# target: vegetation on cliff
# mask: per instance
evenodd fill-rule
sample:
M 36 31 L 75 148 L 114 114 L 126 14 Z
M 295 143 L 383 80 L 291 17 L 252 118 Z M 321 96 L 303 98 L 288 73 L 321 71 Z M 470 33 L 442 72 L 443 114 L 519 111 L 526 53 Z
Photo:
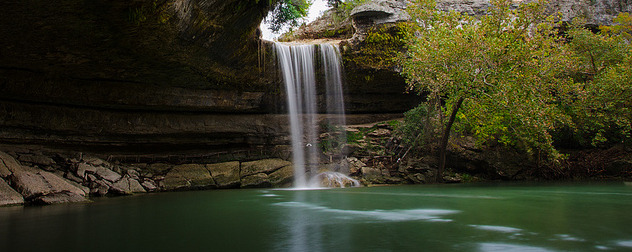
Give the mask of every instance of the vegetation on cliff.
M 565 33 L 561 33 L 554 27 L 562 27 L 563 23 L 555 23 L 556 16 L 545 16 L 545 1 L 539 1 L 522 5 L 512 10 L 510 0 L 493 0 L 489 15 L 477 18 L 452 11 L 448 12 L 436 11 L 434 0 L 416 0 L 408 9 L 413 21 L 406 40 L 407 52 L 398 58 L 410 89 L 429 97 L 424 105 L 429 115 L 425 123 L 430 126 L 422 131 L 427 136 L 440 135 L 438 179 L 445 166 L 446 147 L 453 127 L 460 131 L 476 136 L 480 143 L 496 142 L 525 151 L 537 162 L 546 161 L 549 167 L 554 167 L 565 157 L 558 152 L 561 143 L 584 147 L 630 143 L 632 116 L 630 98 L 632 94 L 632 47 L 624 28 L 616 26 L 596 34 L 583 28 L 578 20 Z M 625 27 L 625 14 L 620 16 L 619 26 Z

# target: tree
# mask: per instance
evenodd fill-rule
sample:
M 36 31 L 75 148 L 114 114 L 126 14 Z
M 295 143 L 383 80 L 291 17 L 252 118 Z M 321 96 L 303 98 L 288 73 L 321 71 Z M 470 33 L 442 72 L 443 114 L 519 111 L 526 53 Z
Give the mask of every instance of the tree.
M 571 63 L 570 55 L 554 29 L 553 18 L 545 15 L 545 1 L 538 1 L 521 5 L 514 10 L 511 0 L 492 0 L 488 15 L 477 18 L 452 11 L 446 12 L 438 11 L 434 0 L 414 0 L 408 11 L 414 21 L 407 37 L 407 52 L 398 58 L 410 89 L 427 95 L 442 106 L 442 114 L 447 114 L 447 120 L 441 122 L 442 130 L 439 148 L 439 165 L 436 180 L 442 180 L 442 174 L 445 168 L 447 144 L 454 124 L 458 122 L 459 128 L 469 130 L 482 141 L 496 141 L 522 149 L 539 158 L 543 156 L 548 160 L 557 160 L 560 156 L 552 144 L 551 132 L 561 125 L 569 124 L 570 120 L 560 107 L 567 104 L 574 89 L 574 82 L 563 74 L 565 67 Z
M 577 20 L 568 32 L 571 40 L 569 44 L 574 54 L 572 73 L 578 82 L 582 82 L 582 87 L 578 92 L 571 114 L 578 133 L 580 143 L 585 144 L 589 143 L 594 146 L 626 142 L 632 140 L 632 78 L 632 47 L 631 43 L 632 25 L 632 17 L 627 13 L 621 13 L 615 20 L 615 26 L 600 26 L 601 33 L 594 33 L 582 27 L 583 22 Z
M 266 20 L 266 23 L 270 24 L 270 29 L 275 32 L 277 32 L 287 25 L 294 27 L 299 25 L 301 19 L 307 16 L 309 8 L 312 2 L 308 0 L 280 0 L 276 7 L 272 11 L 270 15 Z

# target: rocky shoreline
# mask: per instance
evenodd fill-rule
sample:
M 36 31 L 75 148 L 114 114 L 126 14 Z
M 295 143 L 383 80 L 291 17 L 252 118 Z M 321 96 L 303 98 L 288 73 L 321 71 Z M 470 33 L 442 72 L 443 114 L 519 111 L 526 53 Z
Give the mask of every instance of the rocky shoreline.
M 6 152 L 0 152 L 0 205 L 41 204 L 50 204 L 89 201 L 89 197 L 115 196 L 150 192 L 223 188 L 279 187 L 289 185 L 293 176 L 291 162 L 278 158 L 270 158 L 245 162 L 236 161 L 208 164 L 189 163 L 177 164 L 162 162 L 148 163 L 133 163 L 109 162 L 99 158 L 78 153 L 69 154 L 20 147 Z
M 87 153 L 38 146 L 16 145 L 0 145 L 0 206 L 21 205 L 35 205 L 77 202 L 89 202 L 92 197 L 117 196 L 155 192 L 191 190 L 252 188 L 275 188 L 291 186 L 294 175 L 288 146 L 277 145 L 250 151 L 241 150 L 227 151 L 223 153 L 206 153 L 202 150 L 186 153 L 127 155 Z M 538 166 L 538 162 L 509 148 L 498 146 L 478 146 L 471 137 L 456 137 L 449 145 L 448 169 L 442 180 L 447 183 L 487 181 L 587 180 L 630 180 L 632 176 L 632 149 L 625 146 L 617 146 L 607 149 L 568 151 L 568 157 L 560 167 Z M 396 125 L 400 120 L 346 126 L 347 142 L 339 146 L 346 155 L 340 156 L 340 150 L 322 149 L 320 171 L 338 171 L 358 180 L 365 186 L 384 184 L 423 184 L 436 183 L 436 158 L 433 152 L 408 154 L 410 150 L 396 134 Z M 323 133 L 320 137 L 320 147 L 324 148 L 324 143 L 331 143 L 333 133 Z M 326 184 L 332 181 L 322 181 Z

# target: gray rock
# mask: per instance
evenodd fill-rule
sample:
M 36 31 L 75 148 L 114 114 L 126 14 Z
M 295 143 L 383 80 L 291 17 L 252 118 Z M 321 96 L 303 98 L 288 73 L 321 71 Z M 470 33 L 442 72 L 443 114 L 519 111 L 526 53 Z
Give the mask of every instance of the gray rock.
M 12 174 L 14 169 L 15 170 L 20 169 L 21 165 L 17 163 L 17 162 L 13 157 L 6 153 L 2 152 L 0 152 L 0 177 L 5 178 Z
M 111 182 L 115 182 L 121 179 L 122 176 L 119 174 L 111 170 L 104 167 L 97 167 L 95 173 L 100 177 Z
M 374 20 L 374 24 L 392 23 L 397 22 L 406 21 L 411 18 L 405 10 L 408 4 L 408 1 L 384 0 L 374 0 L 358 6 L 354 8 L 351 12 L 351 17 L 356 18 L 370 17 Z
M 111 192 L 118 194 L 124 195 L 131 194 L 130 185 L 129 181 L 127 177 L 127 176 L 112 184 L 110 191 Z
M 136 180 L 139 180 L 140 175 L 139 172 L 133 169 L 128 169 L 126 172 L 130 177 Z
M 129 190 L 133 193 L 145 193 L 147 192 L 138 180 L 132 178 L 128 178 L 129 184 Z
M 362 167 L 366 167 L 366 164 L 354 157 L 348 157 L 347 160 L 349 164 L 349 173 L 352 174 L 356 174 L 360 172 Z
M 132 178 L 128 175 L 125 175 L 124 177 L 117 182 L 112 184 L 110 191 L 111 192 L 124 195 L 136 193 L 142 193 L 146 192 L 146 191 L 140 183 L 136 180 Z
M 98 158 L 92 157 L 88 157 L 84 158 L 84 160 L 85 162 L 90 164 L 94 166 L 102 166 L 107 163 L 106 162 Z
M 86 171 L 88 171 L 92 173 L 96 173 L 97 168 L 89 164 L 85 163 L 81 163 L 79 164 L 78 164 L 76 173 L 79 178 L 85 179 L 86 177 Z
M 244 177 L 241 180 L 241 187 L 244 188 L 259 188 L 270 187 L 271 185 L 268 175 L 264 173 L 258 173 L 256 174 Z
M 22 195 L 21 195 L 10 187 L 1 177 L 0 179 L 0 206 L 23 204 L 24 202 Z
M 287 166 L 291 166 L 292 164 L 291 162 L 280 159 L 266 159 L 242 163 L 241 168 L 241 177 L 249 176 L 255 174 L 260 173 L 264 173 L 268 174 L 281 168 Z
M 368 181 L 378 181 L 382 179 L 383 177 L 382 172 L 380 169 L 369 167 L 361 167 L 362 177 Z
M 158 189 L 156 185 L 153 181 L 147 180 L 145 180 L 141 185 L 143 186 L 146 191 L 156 191 Z
M 57 163 L 51 158 L 46 156 L 40 155 L 21 155 L 17 158 L 21 161 L 38 165 L 49 166 Z
M 72 181 L 78 183 L 82 183 L 85 181 L 81 178 L 77 177 L 74 173 L 68 172 L 67 172 L 64 177 L 70 181 Z
M 43 204 L 47 205 L 52 204 L 69 203 L 78 202 L 86 202 L 90 201 L 86 198 L 76 194 L 70 192 L 64 191 L 60 192 L 41 196 L 33 200 L 33 203 L 38 204 Z
M 240 164 L 237 160 L 232 162 L 229 162 L 213 164 L 207 164 L 206 167 L 219 187 L 224 188 L 239 187 L 240 181 Z
M 82 189 L 75 186 L 68 181 L 52 173 L 24 166 L 19 170 L 14 170 L 12 175 L 10 177 L 11 182 L 15 187 L 15 189 L 23 195 L 26 200 L 35 200 L 40 197 L 64 192 L 66 194 L 75 194 L 80 197 L 69 197 L 68 201 L 77 200 L 82 198 L 85 200 L 86 193 Z
M 105 181 L 103 180 L 99 180 L 92 183 L 90 193 L 94 195 L 103 196 L 107 195 L 111 187 L 111 184 L 109 184 Z
M 214 186 L 216 185 L 208 170 L 206 169 L 204 165 L 198 164 L 185 164 L 183 165 L 174 166 L 165 177 L 162 184 L 166 190 L 186 189 L 203 188 Z

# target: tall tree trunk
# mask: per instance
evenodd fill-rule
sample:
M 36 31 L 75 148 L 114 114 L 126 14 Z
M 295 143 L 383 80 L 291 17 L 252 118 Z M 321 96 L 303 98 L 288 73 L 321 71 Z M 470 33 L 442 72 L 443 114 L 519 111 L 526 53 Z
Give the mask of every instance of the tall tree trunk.
M 446 125 L 443 133 L 441 145 L 439 151 L 439 167 L 437 171 L 436 178 L 437 182 L 443 182 L 443 173 L 445 169 L 446 158 L 447 144 L 449 139 L 451 128 L 455 120 L 456 115 L 462 104 L 465 98 L 460 97 L 457 102 L 452 109 L 447 125 Z

